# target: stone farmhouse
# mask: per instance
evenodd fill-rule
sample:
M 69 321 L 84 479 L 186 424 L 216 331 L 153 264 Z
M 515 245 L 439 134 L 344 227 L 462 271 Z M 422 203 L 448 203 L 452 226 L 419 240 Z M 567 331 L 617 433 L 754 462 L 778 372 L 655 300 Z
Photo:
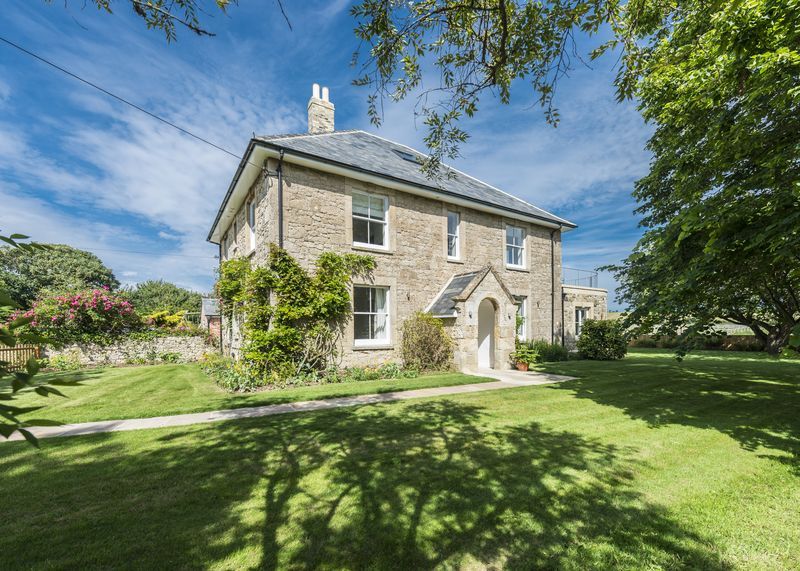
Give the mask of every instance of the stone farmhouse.
M 435 181 L 420 172 L 421 152 L 360 130 L 334 130 L 334 108 L 327 89 L 315 85 L 308 106 L 308 134 L 253 136 L 227 191 L 207 239 L 218 245 L 221 261 L 247 255 L 255 266 L 266 262 L 270 242 L 283 247 L 308 270 L 323 251 L 370 253 L 378 265 L 369 283 L 353 283 L 353 315 L 343 338 L 342 361 L 345 366 L 365 366 L 400 360 L 400 338 L 403 321 L 416 311 L 424 310 L 441 319 L 456 343 L 455 363 L 460 369 L 508 368 L 516 339 L 542 339 L 571 346 L 584 319 L 602 319 L 606 316 L 607 292 L 601 289 L 562 284 L 562 235 L 577 225 L 447 166 Z M 236 357 L 242 343 L 236 322 L 223 324 L 222 343 L 225 352 Z

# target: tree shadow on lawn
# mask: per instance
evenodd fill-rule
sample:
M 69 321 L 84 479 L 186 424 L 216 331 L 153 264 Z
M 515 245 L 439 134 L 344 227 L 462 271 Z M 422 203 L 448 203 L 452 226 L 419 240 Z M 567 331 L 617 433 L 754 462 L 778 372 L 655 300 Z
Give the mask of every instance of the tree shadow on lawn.
M 449 401 L 433 401 L 404 406 L 377 406 L 229 422 L 209 427 L 175 430 L 139 446 L 114 434 L 49 441 L 42 455 L 21 450 L 0 462 L 8 495 L 1 504 L 9 511 L 0 526 L 0 567 L 141 567 L 330 568 L 425 569 L 462 566 L 528 568 L 687 567 L 726 570 L 711 543 L 674 520 L 663 508 L 647 503 L 632 487 L 633 453 L 567 432 L 547 431 L 535 422 L 500 428 L 486 425 L 480 408 Z M 89 447 L 76 455 L 70 445 Z
M 667 363 L 624 361 L 617 367 L 606 370 L 600 367 L 576 380 L 552 386 L 552 390 L 574 391 L 576 396 L 621 409 L 631 418 L 643 420 L 654 427 L 675 424 L 716 430 L 736 439 L 745 450 L 768 448 L 785 453 L 770 458 L 790 466 L 795 472 L 800 470 L 800 363 L 747 359 L 711 359 L 705 358 Z

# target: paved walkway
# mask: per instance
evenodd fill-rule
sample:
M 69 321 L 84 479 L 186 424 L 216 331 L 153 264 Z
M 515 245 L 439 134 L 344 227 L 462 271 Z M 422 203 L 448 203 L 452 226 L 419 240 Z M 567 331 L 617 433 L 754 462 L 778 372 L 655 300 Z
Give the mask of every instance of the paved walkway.
M 574 377 L 529 372 L 486 370 L 478 370 L 467 374 L 498 379 L 493 382 L 478 383 L 344 397 L 205 412 L 147 418 L 101 421 L 46 427 L 32 427 L 27 429 L 38 438 L 73 436 L 122 431 L 182 426 L 197 424 L 298 412 L 303 412 L 414 399 L 489 391 L 524 386 L 550 384 L 570 380 Z M 15 433 L 7 440 L 23 440 L 22 434 Z

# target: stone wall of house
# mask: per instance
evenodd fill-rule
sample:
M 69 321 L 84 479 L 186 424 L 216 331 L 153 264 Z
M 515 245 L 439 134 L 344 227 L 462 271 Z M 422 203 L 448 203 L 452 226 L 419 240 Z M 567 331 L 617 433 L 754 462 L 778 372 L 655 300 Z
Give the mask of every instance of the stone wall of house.
M 100 345 L 92 343 L 71 344 L 58 349 L 46 347 L 42 355 L 49 358 L 55 356 L 76 356 L 82 366 L 97 366 L 133 364 L 144 362 L 154 362 L 163 361 L 165 355 L 178 354 L 177 362 L 193 362 L 198 360 L 206 353 L 215 349 L 208 345 L 204 337 L 194 336 L 167 336 L 144 340 L 126 339 L 110 345 Z M 171 356 L 166 358 L 171 361 Z
M 416 311 L 424 310 L 454 274 L 478 269 L 490 263 L 514 295 L 527 297 L 526 338 L 550 340 L 552 327 L 558 340 L 561 335 L 561 238 L 559 230 L 552 233 L 555 267 L 551 266 L 551 230 L 545 227 L 442 202 L 295 165 L 284 162 L 284 246 L 305 268 L 312 270 L 317 257 L 325 251 L 368 254 L 376 259 L 377 265 L 371 284 L 390 287 L 390 342 L 381 347 L 359 348 L 354 346 L 352 326 L 348 327 L 343 342 L 344 365 L 369 365 L 399 360 L 399 337 L 403 320 Z M 385 196 L 389 202 L 389 225 L 388 250 L 359 248 L 352 245 L 352 193 L 364 191 Z M 276 180 L 272 176 L 266 185 L 260 178 L 254 185 L 253 192 L 257 200 L 257 237 L 255 251 L 249 254 L 255 265 L 264 264 L 268 255 L 268 243 L 277 241 L 277 220 Z M 526 229 L 526 268 L 521 270 L 505 267 L 505 227 L 507 223 Z M 460 261 L 448 260 L 446 250 L 447 210 L 460 212 Z M 228 352 L 238 351 L 235 333 L 226 335 L 223 322 L 223 340 Z M 239 231 L 236 241 L 241 244 L 245 216 L 244 203 L 237 216 Z M 245 254 L 228 244 L 222 250 L 223 259 Z M 550 295 L 553 281 L 556 287 L 556 296 Z M 268 165 L 271 171 L 277 166 L 272 159 Z
M 570 349 L 575 349 L 576 340 L 576 322 L 575 313 L 577 308 L 586 308 L 588 312 L 588 319 L 603 320 L 607 318 L 607 290 L 598 288 L 568 285 L 562 285 L 565 329 L 564 334 L 564 345 Z

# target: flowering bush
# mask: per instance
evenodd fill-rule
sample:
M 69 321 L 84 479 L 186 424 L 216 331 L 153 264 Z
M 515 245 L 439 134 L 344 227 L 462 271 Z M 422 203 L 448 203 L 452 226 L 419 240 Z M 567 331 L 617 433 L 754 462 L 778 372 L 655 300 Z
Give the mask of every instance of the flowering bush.
M 30 309 L 24 312 L 15 312 L 10 319 L 22 316 L 32 319 L 28 327 L 52 344 L 61 345 L 73 342 L 110 342 L 142 327 L 142 321 L 135 312 L 132 304 L 124 295 L 112 292 L 105 288 L 85 290 L 66 294 L 47 296 L 35 301 Z

